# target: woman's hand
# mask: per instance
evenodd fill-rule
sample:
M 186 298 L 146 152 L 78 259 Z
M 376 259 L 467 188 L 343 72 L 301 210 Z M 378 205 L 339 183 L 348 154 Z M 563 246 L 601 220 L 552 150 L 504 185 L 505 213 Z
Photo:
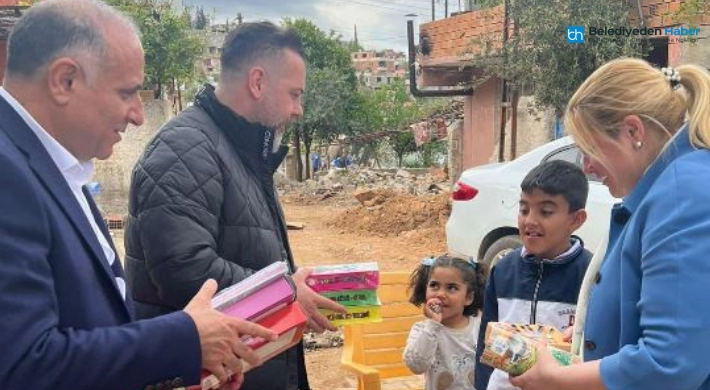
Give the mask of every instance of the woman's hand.
M 557 363 L 547 349 L 546 341 L 543 337 L 538 346 L 538 350 L 537 361 L 531 369 L 519 376 L 510 377 L 511 384 L 524 390 L 552 390 L 556 389 L 553 380 L 558 373 L 562 366 Z

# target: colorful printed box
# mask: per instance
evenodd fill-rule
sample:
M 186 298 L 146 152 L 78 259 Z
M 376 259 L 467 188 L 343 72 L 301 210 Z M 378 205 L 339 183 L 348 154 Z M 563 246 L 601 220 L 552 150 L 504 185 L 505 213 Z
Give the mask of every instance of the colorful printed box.
M 378 298 L 375 290 L 344 290 L 346 291 L 330 292 L 324 292 L 322 295 L 344 306 L 371 306 L 378 305 Z
M 345 306 L 347 310 L 347 313 L 341 313 L 325 309 L 318 309 L 322 314 L 327 317 L 332 324 L 336 326 L 365 323 L 382 321 L 380 310 L 380 304 L 378 300 L 378 305 L 366 306 Z
M 492 322 L 487 325 L 484 349 L 480 359 L 481 363 L 504 371 L 512 375 L 520 375 L 532 367 L 537 360 L 539 340 L 544 336 L 547 340 L 548 350 L 551 354 L 560 364 L 565 366 L 580 362 L 579 357 L 569 352 L 569 343 L 563 342 L 561 332 L 551 327 L 537 325 L 515 324 Z
M 211 301 L 212 307 L 218 310 L 222 311 L 227 307 L 261 289 L 265 286 L 287 275 L 289 271 L 288 265 L 284 262 L 276 262 L 256 272 L 240 282 L 233 285 L 219 292 Z
M 361 263 L 323 266 L 315 267 L 306 279 L 306 283 L 315 291 L 319 293 L 328 292 L 336 292 L 346 290 L 375 290 L 379 285 L 379 272 L 377 263 Z

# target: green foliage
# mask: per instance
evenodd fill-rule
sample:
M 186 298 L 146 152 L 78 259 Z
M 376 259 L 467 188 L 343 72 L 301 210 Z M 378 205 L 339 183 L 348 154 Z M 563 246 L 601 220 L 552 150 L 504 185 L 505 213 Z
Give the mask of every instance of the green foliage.
M 347 77 L 348 81 L 354 89 L 357 80 L 351 59 L 350 52 L 343 41 L 341 36 L 333 31 L 325 32 L 319 28 L 309 20 L 301 18 L 295 19 L 285 18 L 282 23 L 285 26 L 293 28 L 297 31 L 303 42 L 305 52 L 309 66 L 318 69 L 330 68 L 338 70 Z
M 403 161 L 405 155 L 411 153 L 418 151 L 414 140 L 414 136 L 413 132 L 409 131 L 405 131 L 399 133 L 394 136 L 390 137 L 390 144 L 395 153 L 397 157 L 398 167 L 402 167 Z
M 417 100 L 409 94 L 408 89 L 403 80 L 397 80 L 383 88 L 370 93 L 366 93 L 361 96 L 361 114 L 355 118 L 365 117 L 364 123 L 370 131 L 395 130 L 403 130 L 389 137 L 389 143 L 396 155 L 398 166 L 402 166 L 404 157 L 408 154 L 423 150 L 418 150 L 414 141 L 414 135 L 407 127 L 441 109 L 442 105 L 446 104 L 446 100 L 438 99 L 427 99 Z M 431 155 L 426 153 L 419 157 L 427 157 Z M 363 129 L 362 133 L 369 132 Z M 427 148 L 427 144 L 422 147 Z
M 173 88 L 180 83 L 192 80 L 196 75 L 195 62 L 203 51 L 204 43 L 200 38 L 190 33 L 190 24 L 185 20 L 184 12 L 176 12 L 172 7 L 171 0 L 106 0 L 109 4 L 117 7 L 134 19 L 142 34 L 141 39 L 145 53 L 145 69 L 146 77 L 144 85 L 147 89 L 152 89 L 156 92 L 156 96 L 160 96 L 166 86 Z
M 629 8 L 626 2 L 614 0 L 577 1 L 559 0 L 511 0 L 509 11 L 511 21 L 515 21 L 517 33 L 500 47 L 501 33 L 481 37 L 473 42 L 473 46 L 483 51 L 472 60 L 474 66 L 484 69 L 488 75 L 493 74 L 510 81 L 514 87 L 530 86 L 536 98 L 536 109 L 554 108 L 560 113 L 576 89 L 596 68 L 612 59 L 624 56 L 640 57 L 645 51 L 643 41 L 634 38 L 585 35 L 585 42 L 581 44 L 571 44 L 566 41 L 566 26 L 621 27 L 632 28 L 629 21 Z
M 307 72 L 307 84 L 303 102 L 304 108 L 304 116 L 295 122 L 294 126 L 302 135 L 307 148 L 310 148 L 310 142 L 314 139 L 326 142 L 332 140 L 339 134 L 347 131 L 350 113 L 350 104 L 354 98 L 355 88 L 355 76 L 349 52 L 344 47 L 339 36 L 333 32 L 327 33 L 321 30 L 310 21 L 303 19 L 285 19 L 283 24 L 296 30 L 303 42 L 308 65 Z
M 295 122 L 294 126 L 300 129 L 304 137 L 304 142 L 310 146 L 310 141 L 314 139 L 326 142 L 335 139 L 336 135 L 347 132 L 348 118 L 348 109 L 353 90 L 349 87 L 347 78 L 341 71 L 331 68 L 320 69 L 309 66 L 307 74 L 307 86 L 303 101 L 304 109 L 304 115 Z
M 686 0 L 681 3 L 679 9 L 674 12 L 669 12 L 669 16 L 673 19 L 676 24 L 685 24 L 692 28 L 698 27 L 699 24 L 703 15 L 707 15 L 710 10 L 710 0 Z
M 313 141 L 327 142 L 348 131 L 351 112 L 351 103 L 354 99 L 356 84 L 356 79 L 349 52 L 341 40 L 341 37 L 332 31 L 328 33 L 321 30 L 313 23 L 305 19 L 285 19 L 282 24 L 295 30 L 302 40 L 308 65 L 306 90 L 303 99 L 304 115 L 291 126 L 288 135 L 294 140 L 299 156 L 301 141 L 304 145 L 306 156 L 310 155 L 311 146 Z M 305 178 L 309 177 L 310 160 L 306 159 Z M 301 167 L 298 166 L 299 177 L 303 177 Z

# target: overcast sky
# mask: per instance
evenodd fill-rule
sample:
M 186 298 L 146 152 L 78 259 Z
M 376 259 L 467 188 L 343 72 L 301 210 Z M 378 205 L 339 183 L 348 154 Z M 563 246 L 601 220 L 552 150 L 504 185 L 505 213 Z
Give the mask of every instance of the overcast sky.
M 207 14 L 214 14 L 217 23 L 224 23 L 226 18 L 235 18 L 240 11 L 245 21 L 266 20 L 278 22 L 285 17 L 309 19 L 325 31 L 333 30 L 342 35 L 345 40 L 352 40 L 354 25 L 357 25 L 358 39 L 361 45 L 368 49 L 381 49 L 390 48 L 405 52 L 407 47 L 406 28 L 407 14 L 415 14 L 415 33 L 418 29 L 417 24 L 431 21 L 431 0 L 174 0 L 188 5 L 202 6 Z M 459 4 L 463 4 L 463 0 L 449 0 L 449 13 L 459 11 Z M 444 0 L 437 0 L 436 7 L 437 19 L 442 18 L 444 13 Z

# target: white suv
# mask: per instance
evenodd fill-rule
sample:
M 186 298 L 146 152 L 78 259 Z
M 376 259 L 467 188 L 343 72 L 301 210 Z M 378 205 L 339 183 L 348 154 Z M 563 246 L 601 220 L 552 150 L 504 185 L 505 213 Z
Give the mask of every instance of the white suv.
M 446 226 L 447 245 L 450 253 L 474 257 L 492 266 L 510 250 L 522 246 L 517 225 L 518 208 L 521 190 L 520 185 L 526 174 L 534 167 L 545 161 L 561 159 L 582 166 L 582 154 L 570 137 L 564 137 L 541 146 L 510 162 L 489 164 L 465 170 L 452 191 L 452 212 Z M 607 188 L 596 177 L 588 176 L 590 186 L 586 209 L 588 213 L 588 219 L 575 234 L 581 237 L 587 249 L 593 251 L 608 232 L 611 206 L 621 200 L 612 197 Z

